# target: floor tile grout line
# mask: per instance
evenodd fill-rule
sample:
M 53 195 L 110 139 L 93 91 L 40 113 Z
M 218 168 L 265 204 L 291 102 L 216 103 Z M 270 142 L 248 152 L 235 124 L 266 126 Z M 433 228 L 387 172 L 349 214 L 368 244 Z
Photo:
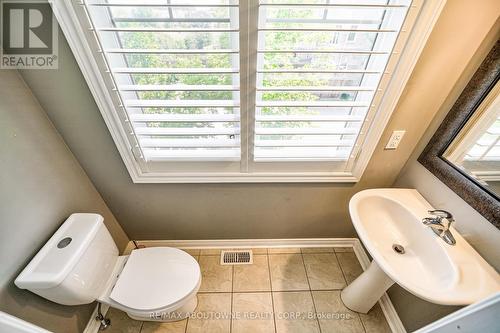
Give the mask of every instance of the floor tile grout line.
M 314 312 L 316 316 L 315 316 L 319 331 L 322 332 L 321 326 L 318 318 L 318 314 L 315 303 L 311 287 L 309 279 L 309 276 L 307 272 L 307 269 L 304 258 L 304 254 L 302 252 L 302 248 L 301 251 L 301 256 L 305 272 L 308 285 L 309 285 L 309 292 L 313 305 Z
M 274 290 L 272 277 L 270 263 L 270 259 L 272 254 L 269 254 L 269 252 L 267 256 L 268 262 L 268 266 L 269 274 L 270 284 L 271 292 L 275 291 Z
M 186 322 L 184 328 L 184 333 L 188 333 L 187 332 L 188 327 L 189 319 L 192 313 L 190 313 L 186 318 Z M 196 310 L 196 307 L 193 311 L 193 314 Z M 198 298 L 197 300 L 197 307 L 198 305 Z
M 271 291 L 270 292 L 271 296 L 272 308 L 273 316 L 274 332 L 277 333 L 276 317 L 274 303 L 274 297 L 272 285 L 271 271 L 270 264 L 269 252 L 267 248 L 267 257 L 268 272 L 270 287 Z
M 267 292 L 271 292 L 271 286 L 270 277 L 269 280 L 269 290 L 254 290 L 256 289 L 242 290 L 240 289 L 236 290 L 233 284 L 233 292 L 236 293 L 252 293 Z M 269 271 L 268 259 L 268 255 L 266 254 L 260 254 L 256 256 L 267 258 L 266 259 L 266 265 Z M 248 265 L 247 264 L 243 265 L 234 265 L 234 267 L 241 266 L 246 267 L 244 266 L 248 266 L 250 267 L 256 265 L 255 259 L 252 264 Z M 241 284 L 238 288 L 242 288 Z M 233 279 L 234 281 L 234 277 L 233 275 Z
M 186 320 L 186 324 L 184 329 L 184 333 L 187 333 L 188 327 L 190 316 L 187 316 Z M 198 297 L 199 292 L 198 291 L 196 296 L 197 298 L 197 305 L 195 309 L 192 311 L 195 312 L 197 307 L 198 307 L 199 302 Z M 200 255 L 199 253 L 195 258 L 195 259 L 198 263 L 199 266 L 199 261 Z
M 233 310 L 234 292 L 234 264 L 232 267 L 231 288 L 231 292 L 230 296 L 231 300 L 230 309 L 230 327 L 229 331 L 230 333 L 232 332 L 233 318 Z
M 300 248 L 300 253 L 303 254 L 330 254 L 335 252 L 335 251 L 334 247 L 325 247 L 333 250 L 330 252 L 331 251 L 327 251 L 309 252 L 304 252 L 304 249 L 314 249 L 314 247 L 309 247 L 311 248 L 304 247 L 306 248 Z
M 313 291 L 317 292 L 328 291 L 340 291 L 343 289 L 298 289 L 296 290 L 273 290 L 275 291 L 269 290 L 261 290 L 241 291 L 236 291 L 235 293 L 249 294 L 256 293 L 278 292 L 286 293 L 291 292 L 304 292 Z M 229 293 L 231 292 L 225 291 L 204 291 L 202 292 L 198 292 L 198 294 L 220 294 Z
M 362 319 L 361 318 L 361 317 L 359 313 L 356 313 L 356 314 L 360 321 L 362 327 L 365 333 L 367 333 L 367 331 Z
M 334 252 L 334 256 L 340 270 L 344 279 L 345 284 L 344 287 L 340 288 L 340 290 L 344 289 L 348 284 L 349 282 L 347 280 L 347 276 L 344 272 L 342 265 L 338 256 L 336 252 Z
M 348 281 L 340 260 L 338 257 L 338 253 L 336 252 L 335 251 L 335 256 L 339 265 L 340 268 L 346 284 L 346 287 L 349 283 Z M 367 333 L 366 328 L 361 317 L 359 313 L 353 311 L 356 315 L 358 318 L 360 322 L 364 332 Z M 339 293 L 340 302 L 341 301 L 343 305 L 343 302 L 341 297 Z M 355 256 L 356 259 L 359 263 L 359 259 L 358 261 L 357 256 Z M 350 253 L 348 252 L 341 252 L 344 253 Z M 341 291 L 343 290 L 342 288 Z
M 283 293 L 281 294 L 290 293 L 307 293 L 308 291 L 321 292 L 327 292 L 327 291 L 331 292 L 336 291 L 340 291 L 340 289 L 323 289 L 319 290 L 287 290 L 279 291 L 281 290 L 275 291 L 251 291 L 239 292 L 235 292 L 235 294 L 264 294 L 273 292 L 276 293 Z M 230 294 L 230 292 L 226 291 L 221 291 L 217 292 L 208 292 L 200 293 L 201 295 L 214 294 Z

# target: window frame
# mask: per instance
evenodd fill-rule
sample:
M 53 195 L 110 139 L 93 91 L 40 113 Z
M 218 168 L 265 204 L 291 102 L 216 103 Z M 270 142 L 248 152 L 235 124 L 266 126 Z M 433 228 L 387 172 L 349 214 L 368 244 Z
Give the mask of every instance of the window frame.
M 377 119 L 376 123 L 370 121 L 370 127 L 359 135 L 356 149 L 348 160 L 347 171 L 318 171 L 298 172 L 293 170 L 280 171 L 249 172 L 250 164 L 256 164 L 252 161 L 251 153 L 252 147 L 248 145 L 248 141 L 253 139 L 254 113 L 248 110 L 255 110 L 256 61 L 257 57 L 251 54 L 256 51 L 257 37 L 251 22 L 258 13 L 258 0 L 240 1 L 239 11 L 240 37 L 240 87 L 241 95 L 245 95 L 240 106 L 240 136 L 242 160 L 227 168 L 227 162 L 192 162 L 207 168 L 202 171 L 195 167 L 190 171 L 172 172 L 153 166 L 141 159 L 140 153 L 126 129 L 127 124 L 116 110 L 120 102 L 111 93 L 112 82 L 108 80 L 102 71 L 104 58 L 99 59 L 92 50 L 96 50 L 98 46 L 92 45 L 93 31 L 82 26 L 82 19 L 86 19 L 82 5 L 77 1 L 53 0 L 51 6 L 93 96 L 115 143 L 133 182 L 138 183 L 238 183 L 289 182 L 293 183 L 308 182 L 344 182 L 353 183 L 359 181 L 381 137 L 430 34 L 447 0 L 414 0 L 410 6 L 407 17 L 400 33 L 404 38 L 398 38 L 392 53 L 401 53 L 399 57 L 390 58 L 380 84 L 386 86 L 385 92 L 376 95 L 368 112 L 367 119 Z M 184 167 L 189 167 L 189 163 L 182 163 Z M 280 162 L 286 170 L 285 162 Z

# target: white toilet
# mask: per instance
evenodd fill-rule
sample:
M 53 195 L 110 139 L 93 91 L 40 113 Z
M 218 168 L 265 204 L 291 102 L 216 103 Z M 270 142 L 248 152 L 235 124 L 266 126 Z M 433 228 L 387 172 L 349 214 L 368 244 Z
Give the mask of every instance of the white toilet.
M 199 265 L 195 259 L 184 251 L 175 248 L 161 247 L 146 248 L 134 250 L 129 256 L 119 256 L 117 247 L 103 222 L 103 217 L 97 214 L 78 213 L 70 216 L 31 261 L 14 282 L 19 288 L 28 290 L 56 303 L 67 305 L 86 304 L 97 301 L 126 312 L 131 318 L 148 321 L 168 321 L 181 320 L 193 312 L 197 305 L 196 295 L 201 283 L 201 273 Z

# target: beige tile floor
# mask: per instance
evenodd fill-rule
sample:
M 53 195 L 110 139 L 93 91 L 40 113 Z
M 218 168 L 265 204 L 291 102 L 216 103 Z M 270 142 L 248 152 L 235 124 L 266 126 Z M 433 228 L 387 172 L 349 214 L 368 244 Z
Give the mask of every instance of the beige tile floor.
M 202 283 L 198 296 L 197 316 L 179 322 L 163 323 L 134 321 L 121 311 L 110 309 L 108 315 L 112 321 L 112 326 L 106 332 L 147 333 L 274 333 L 306 333 L 310 332 L 325 333 L 335 332 L 364 333 L 390 332 L 389 326 L 378 304 L 367 314 L 358 314 L 347 309 L 340 299 L 340 291 L 361 273 L 362 269 L 351 248 L 272 248 L 268 249 L 253 249 L 254 261 L 253 265 L 220 266 L 220 249 L 191 249 L 186 251 L 199 261 L 202 272 Z

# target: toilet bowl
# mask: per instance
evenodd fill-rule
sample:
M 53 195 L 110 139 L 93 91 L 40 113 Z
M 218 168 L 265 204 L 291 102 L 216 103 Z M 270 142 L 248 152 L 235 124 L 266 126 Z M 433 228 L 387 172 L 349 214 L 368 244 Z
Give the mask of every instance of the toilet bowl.
M 84 214 L 80 213 L 71 215 L 32 260 L 15 280 L 16 285 L 57 303 L 67 305 L 86 304 L 97 301 L 126 312 L 131 318 L 144 321 L 174 321 L 183 319 L 193 312 L 198 304 L 196 295 L 201 283 L 201 273 L 199 265 L 194 258 L 182 250 L 166 247 L 157 247 L 138 249 L 126 256 L 118 256 L 118 250 L 103 222 L 102 216 L 95 214 Z
M 109 280 L 102 294 L 96 300 L 126 312 L 131 318 L 139 320 L 172 321 L 183 319 L 195 310 L 197 303 L 196 295 L 201 283 L 201 275 L 199 266 L 195 259 L 184 251 L 178 249 L 165 247 L 154 247 L 135 250 L 128 256 L 120 256 L 111 275 L 117 278 Z

